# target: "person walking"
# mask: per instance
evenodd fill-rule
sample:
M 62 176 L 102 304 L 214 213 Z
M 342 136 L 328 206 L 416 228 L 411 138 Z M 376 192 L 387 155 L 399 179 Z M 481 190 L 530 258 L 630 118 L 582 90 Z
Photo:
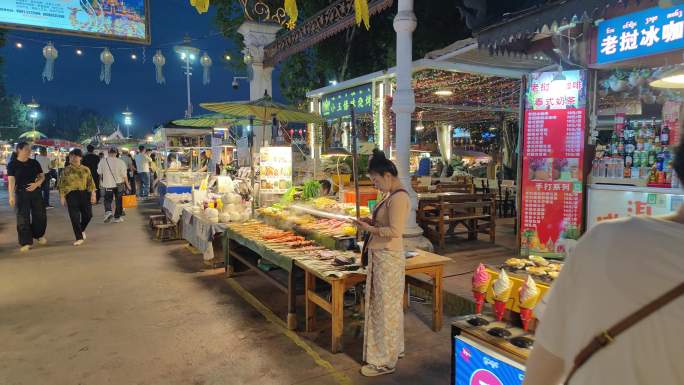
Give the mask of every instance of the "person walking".
M 684 337 L 681 320 L 684 316 L 684 254 L 681 249 L 684 236 L 684 204 L 675 213 L 661 217 L 634 216 L 600 223 L 593 227 L 579 240 L 549 292 L 535 310 L 540 322 L 535 334 L 535 344 L 527 362 L 524 385 L 566 384 L 571 385 L 616 384 L 634 385 L 645 384 L 665 384 L 672 385 L 684 383 L 684 368 L 681 358 L 684 353 Z M 677 175 L 684 178 L 684 136 L 674 156 L 673 167 Z
M 40 147 L 39 153 L 35 158 L 41 166 L 44 176 L 44 180 L 41 187 L 42 196 L 46 209 L 51 209 L 54 207 L 50 205 L 50 195 L 51 173 L 51 169 L 50 165 L 51 161 L 47 154 L 47 147 Z
M 59 184 L 59 190 L 62 205 L 67 208 L 76 240 L 73 246 L 80 246 L 86 238 L 85 231 L 92 217 L 92 206 L 96 201 L 96 186 L 89 169 L 81 163 L 83 156 L 81 149 L 73 149 L 69 154 L 69 165 L 65 168 Z
M 123 149 L 120 157 L 124 162 L 127 166 L 128 174 L 128 179 L 130 187 L 130 193 L 134 195 L 136 194 L 135 172 L 135 165 L 130 153 L 127 149 Z
M 126 189 L 130 189 L 129 182 L 127 176 L 127 167 L 123 160 L 117 158 L 117 149 L 113 147 L 108 150 L 108 156 L 101 161 L 98 166 L 98 173 L 102 178 L 102 186 L 104 190 L 104 203 L 105 209 L 104 222 L 109 223 L 112 219 L 116 223 L 123 222 L 122 214 L 123 212 L 122 197 Z M 116 207 L 112 213 L 112 202 L 114 199 Z
M 44 171 L 38 161 L 30 158 L 31 146 L 26 142 L 19 142 L 16 147 L 15 155 L 7 166 L 9 203 L 10 207 L 16 208 L 16 215 L 18 239 L 21 251 L 26 252 L 32 247 L 34 238 L 38 240 L 38 244 L 43 245 L 47 243 L 45 235 L 47 224 L 46 211 L 40 188 L 45 180 Z
M 365 292 L 365 312 L 363 358 L 366 363 L 361 369 L 361 374 L 370 377 L 393 373 L 398 359 L 404 355 L 404 324 L 403 301 L 405 274 L 405 257 L 403 249 L 403 234 L 410 207 L 409 196 L 398 177 L 398 171 L 393 162 L 388 159 L 382 151 L 375 149 L 369 162 L 368 173 L 376 188 L 382 192 L 384 197 L 374 208 L 372 220 L 364 219 L 356 221 L 357 227 L 367 233 L 363 248 L 364 264 L 367 263 L 367 276 Z
M 150 167 L 151 159 L 147 153 L 145 148 L 142 144 L 139 147 L 139 152 L 135 156 L 135 166 L 141 182 L 140 194 L 138 195 L 142 198 L 145 198 L 149 196 L 150 180 Z
M 97 171 L 98 165 L 100 161 L 100 156 L 94 152 L 95 149 L 93 145 L 87 145 L 87 153 L 82 159 L 82 165 L 86 166 L 90 171 L 96 187 L 96 203 L 99 204 L 101 196 L 100 189 L 100 179 Z

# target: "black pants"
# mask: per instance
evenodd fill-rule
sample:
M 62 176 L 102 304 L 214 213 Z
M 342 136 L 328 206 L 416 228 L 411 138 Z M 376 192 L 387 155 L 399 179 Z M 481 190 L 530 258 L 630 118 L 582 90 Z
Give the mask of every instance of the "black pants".
M 41 187 L 42 196 L 44 204 L 46 207 L 50 205 L 50 184 L 51 174 L 46 172 L 44 181 Z
M 15 197 L 18 240 L 21 246 L 29 245 L 33 245 L 33 239 L 42 238 L 45 234 L 47 224 L 46 211 L 43 199 L 41 189 L 37 189 L 31 192 L 21 191 L 16 191 Z
M 105 212 L 112 212 L 112 201 L 116 201 L 115 202 L 114 218 L 120 218 L 122 214 L 123 210 L 122 203 L 122 199 L 123 193 L 117 188 L 106 188 L 105 191 L 104 202 Z
M 91 193 L 87 191 L 72 191 L 66 195 L 66 201 L 69 215 L 76 240 L 82 240 L 83 238 L 82 232 L 84 231 L 92 218 L 92 205 L 90 199 Z
M 131 191 L 130 191 L 132 195 L 136 195 L 136 183 L 135 172 L 129 170 L 127 175 L 128 175 L 129 184 L 131 187 Z
M 100 179 L 98 174 L 96 173 L 92 175 L 96 188 L 96 202 L 99 203 L 101 198 L 100 183 Z

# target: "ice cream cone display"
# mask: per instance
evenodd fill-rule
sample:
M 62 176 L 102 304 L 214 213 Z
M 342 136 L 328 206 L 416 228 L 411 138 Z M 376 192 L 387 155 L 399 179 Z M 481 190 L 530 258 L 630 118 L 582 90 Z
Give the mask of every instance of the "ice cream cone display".
M 506 305 L 510 297 L 511 292 L 512 288 L 512 283 L 508 275 L 504 269 L 501 269 L 498 278 L 493 282 L 494 304 L 494 308 L 497 320 L 500 321 L 502 320 L 506 309 Z
M 491 278 L 490 274 L 486 270 L 485 266 L 481 262 L 474 272 L 472 279 L 472 290 L 475 301 L 476 307 L 476 314 L 480 314 L 485 301 L 486 294 Z
M 533 316 L 532 310 L 536 304 L 540 296 L 540 291 L 532 277 L 528 275 L 525 284 L 521 286 L 518 292 L 519 298 L 519 311 L 524 330 L 527 331 L 529 327 L 529 322 L 532 320 Z

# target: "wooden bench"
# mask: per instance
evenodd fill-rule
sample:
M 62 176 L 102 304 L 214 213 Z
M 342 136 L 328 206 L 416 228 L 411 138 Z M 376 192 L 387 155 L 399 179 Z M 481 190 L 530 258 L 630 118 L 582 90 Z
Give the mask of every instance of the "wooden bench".
M 436 192 L 440 193 L 445 192 L 454 192 L 471 194 L 474 193 L 474 186 L 471 184 L 444 183 L 441 183 L 436 186 Z
M 418 222 L 424 230 L 427 237 L 432 241 L 437 244 L 439 249 L 443 249 L 447 238 L 452 238 L 462 234 L 468 234 L 468 240 L 476 240 L 478 233 L 489 234 L 491 243 L 495 241 L 496 200 L 492 197 L 474 196 L 448 197 L 418 211 Z M 455 229 L 461 224 L 466 230 L 459 231 Z

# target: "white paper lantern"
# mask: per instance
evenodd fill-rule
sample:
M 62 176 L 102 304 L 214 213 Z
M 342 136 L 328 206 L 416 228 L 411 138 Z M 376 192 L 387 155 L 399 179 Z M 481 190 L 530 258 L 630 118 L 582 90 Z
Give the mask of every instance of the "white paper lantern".
M 109 85 L 111 81 L 111 67 L 114 62 L 114 57 L 108 48 L 104 48 L 100 56 L 100 59 L 102 63 L 100 78 L 105 84 Z
M 203 84 L 206 85 L 210 83 L 210 67 L 211 67 L 213 63 L 211 58 L 210 58 L 206 52 L 205 52 L 200 59 L 200 63 L 203 68 Z
M 58 56 L 58 50 L 53 46 L 52 42 L 48 42 L 48 44 L 44 47 L 42 52 L 44 57 L 46 60 L 44 70 L 42 76 L 44 81 L 52 81 L 54 76 L 54 63 Z
M 163 67 L 165 64 L 166 60 L 164 56 L 161 51 L 162 50 L 157 50 L 157 51 L 153 57 L 153 63 L 155 67 L 156 71 L 156 82 L 159 84 L 164 84 L 165 82 L 165 78 L 163 74 Z

